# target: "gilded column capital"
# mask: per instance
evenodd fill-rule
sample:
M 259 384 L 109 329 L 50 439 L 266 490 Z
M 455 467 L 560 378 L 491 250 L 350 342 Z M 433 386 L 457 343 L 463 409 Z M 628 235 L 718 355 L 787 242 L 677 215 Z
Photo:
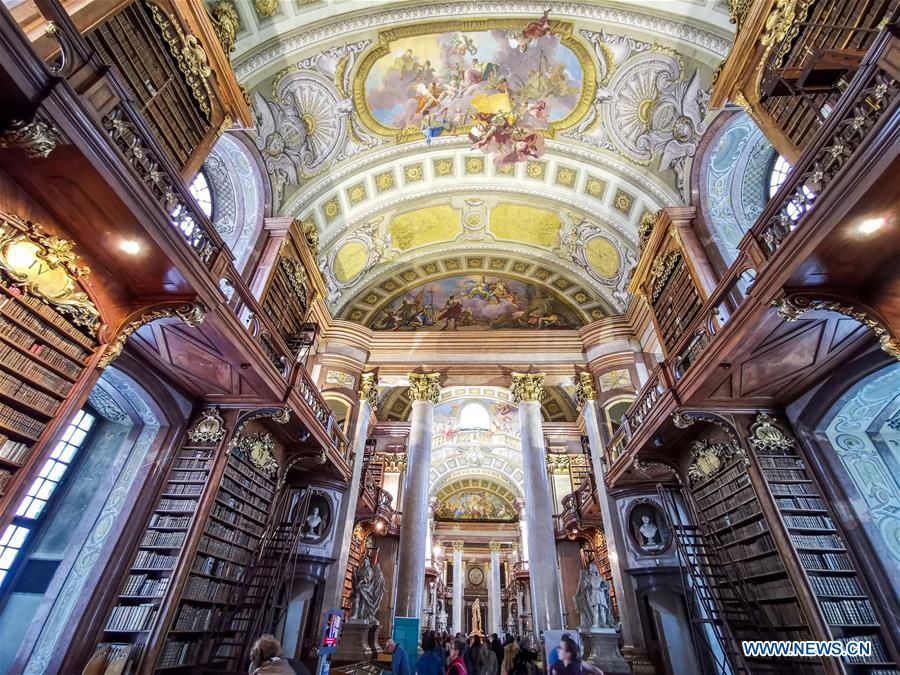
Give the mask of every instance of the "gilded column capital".
M 556 454 L 548 453 L 546 462 L 548 473 L 552 475 L 568 475 L 570 470 L 570 457 L 566 454 Z
M 410 401 L 429 401 L 435 404 L 438 402 L 441 387 L 440 382 L 441 373 L 409 373 L 408 375 L 410 382 Z
M 533 401 L 539 402 L 545 397 L 544 383 L 545 373 L 513 373 L 512 375 L 512 384 L 511 388 L 514 402 L 518 404 L 522 402 Z
M 373 371 L 362 373 L 360 380 L 360 387 L 358 394 L 361 401 L 366 400 L 373 412 L 377 410 L 378 380 L 377 373 Z
M 575 395 L 578 408 L 582 408 L 588 401 L 595 401 L 597 398 L 597 392 L 594 385 L 593 374 L 587 371 L 582 371 L 577 374 L 575 385 Z
M 456 540 L 451 542 L 452 546 L 454 552 L 463 552 L 464 548 L 464 542 L 460 540 Z
M 489 544 L 489 548 L 492 553 L 498 553 L 501 549 L 501 543 L 496 541 L 490 541 Z

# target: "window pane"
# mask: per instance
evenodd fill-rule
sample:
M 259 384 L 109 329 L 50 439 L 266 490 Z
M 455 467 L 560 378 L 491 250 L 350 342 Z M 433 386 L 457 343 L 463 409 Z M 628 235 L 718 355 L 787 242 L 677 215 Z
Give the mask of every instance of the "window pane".
M 210 188 L 206 177 L 203 171 L 199 171 L 195 177 L 189 187 L 189 191 L 195 199 L 198 205 L 207 217 L 212 217 L 212 198 Z

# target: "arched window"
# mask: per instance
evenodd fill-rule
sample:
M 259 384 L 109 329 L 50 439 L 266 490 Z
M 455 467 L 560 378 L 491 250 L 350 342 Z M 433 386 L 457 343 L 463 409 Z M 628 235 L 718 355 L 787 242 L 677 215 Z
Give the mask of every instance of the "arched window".
M 777 155 L 773 164 L 769 176 L 769 197 L 771 198 L 779 189 L 786 179 L 792 167 L 781 155 Z
M 490 414 L 484 406 L 478 403 L 469 403 L 462 408 L 459 415 L 459 424 L 461 429 L 490 430 Z
M 189 186 L 189 190 L 199 206 L 206 216 L 212 219 L 213 207 L 213 201 L 212 194 L 207 177 L 202 169 L 196 175 Z

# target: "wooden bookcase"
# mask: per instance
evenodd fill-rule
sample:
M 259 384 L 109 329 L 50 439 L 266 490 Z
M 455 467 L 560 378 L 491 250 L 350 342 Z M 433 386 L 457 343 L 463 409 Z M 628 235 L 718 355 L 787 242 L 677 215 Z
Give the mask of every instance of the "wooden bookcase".
M 156 665 L 156 671 L 183 670 L 188 671 L 202 664 L 215 664 L 229 670 L 239 669 L 251 621 L 242 607 L 240 612 L 234 611 L 248 587 L 253 566 L 268 523 L 276 487 L 274 478 L 248 460 L 240 448 L 231 448 L 221 481 L 191 564 L 189 573 Z
M 812 640 L 812 632 L 781 555 L 777 548 L 746 466 L 744 454 L 736 454 L 714 475 L 692 484 L 690 493 L 708 545 L 718 553 L 720 568 L 709 570 L 730 582 L 724 585 L 713 578 L 709 581 L 718 600 L 720 614 L 727 621 L 736 640 L 776 639 L 781 640 Z M 821 664 L 798 661 L 791 664 L 792 672 L 822 673 Z M 761 672 L 772 672 L 773 661 L 752 661 L 753 667 Z
M 754 454 L 767 489 L 779 513 L 808 585 L 827 627 L 830 639 L 841 641 L 860 640 L 872 642 L 871 658 L 844 658 L 843 667 L 847 673 L 895 673 L 897 667 L 884 642 L 880 621 L 865 585 L 858 573 L 843 536 L 805 460 L 794 445 L 769 448 Z
M 658 328 L 661 342 L 669 349 L 674 346 L 701 307 L 701 299 L 684 259 L 679 253 L 668 278 L 658 293 L 653 295 L 652 305 Z
M 48 304 L 21 291 L 4 272 L 0 272 L 0 497 L 9 488 L 17 472 L 32 459 L 34 449 L 47 424 L 54 418 L 84 370 L 86 361 L 96 347 L 96 342 Z
M 116 603 L 110 612 L 99 639 L 99 644 L 110 644 L 114 652 L 127 654 L 128 662 L 125 672 L 133 672 L 141 660 L 144 647 L 158 625 L 164 603 L 171 593 L 177 566 L 195 522 L 198 509 L 211 474 L 219 443 L 204 444 L 185 444 L 177 450 L 161 493 L 133 558 L 129 572 L 120 587 Z

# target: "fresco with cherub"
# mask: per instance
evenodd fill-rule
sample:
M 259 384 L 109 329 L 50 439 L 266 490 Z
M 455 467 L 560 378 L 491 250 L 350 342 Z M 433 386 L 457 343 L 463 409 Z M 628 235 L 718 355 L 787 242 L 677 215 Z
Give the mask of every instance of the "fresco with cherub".
M 475 148 L 492 155 L 497 166 L 540 156 L 543 152 L 543 129 L 570 116 L 582 100 L 584 75 L 582 65 L 572 48 L 563 43 L 546 15 L 515 29 L 461 30 L 404 37 L 390 41 L 388 52 L 376 60 L 365 75 L 364 95 L 367 108 L 376 123 L 387 129 L 420 131 L 428 141 L 445 133 L 467 133 Z

